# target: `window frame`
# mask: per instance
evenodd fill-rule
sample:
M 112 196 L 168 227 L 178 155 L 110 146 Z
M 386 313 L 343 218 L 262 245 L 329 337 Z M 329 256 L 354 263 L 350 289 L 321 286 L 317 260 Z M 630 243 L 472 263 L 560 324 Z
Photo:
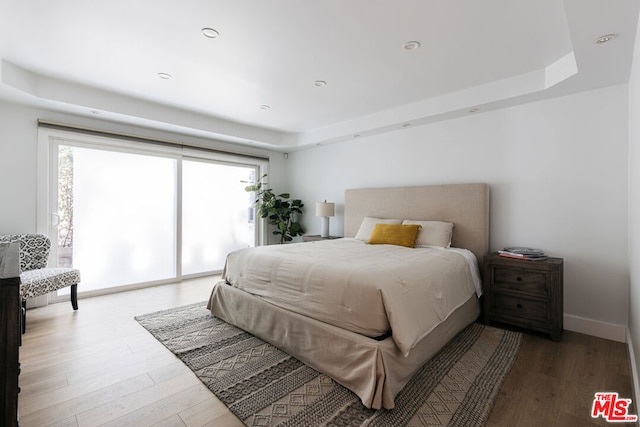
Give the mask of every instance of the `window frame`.
M 96 135 L 82 132 L 38 126 L 37 165 L 36 232 L 50 236 L 52 241 L 48 264 L 52 267 L 57 266 L 57 230 L 58 172 L 58 146 L 63 145 L 94 149 L 155 156 L 176 159 L 177 163 L 176 189 L 176 245 L 175 249 L 176 263 L 176 277 L 154 281 L 83 292 L 79 289 L 79 295 L 89 297 L 171 283 L 186 279 L 219 274 L 221 270 L 182 275 L 182 166 L 184 160 L 210 162 L 243 167 L 254 168 L 256 178 L 268 172 L 269 160 L 255 156 L 245 156 L 233 153 L 225 153 L 218 150 L 210 150 L 160 142 L 154 143 L 131 140 L 125 137 Z M 254 220 L 255 245 L 259 246 L 266 242 L 264 221 Z M 68 299 L 68 295 L 60 295 L 56 292 L 50 294 L 48 300 L 52 302 Z M 38 301 L 36 305 L 46 302 Z

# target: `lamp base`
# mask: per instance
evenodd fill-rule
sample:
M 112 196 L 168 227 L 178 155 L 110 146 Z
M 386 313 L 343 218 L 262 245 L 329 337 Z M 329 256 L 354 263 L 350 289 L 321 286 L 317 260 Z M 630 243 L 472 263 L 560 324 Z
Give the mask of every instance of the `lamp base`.
M 322 224 L 321 233 L 321 237 L 329 237 L 329 217 L 321 217 L 321 226 Z

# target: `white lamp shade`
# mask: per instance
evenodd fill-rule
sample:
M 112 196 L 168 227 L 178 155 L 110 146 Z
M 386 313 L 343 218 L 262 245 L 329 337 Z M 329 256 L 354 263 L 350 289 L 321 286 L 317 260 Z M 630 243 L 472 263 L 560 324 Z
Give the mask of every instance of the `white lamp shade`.
M 329 217 L 334 216 L 335 212 L 335 203 L 329 202 L 317 202 L 316 205 L 316 216 L 327 217 Z

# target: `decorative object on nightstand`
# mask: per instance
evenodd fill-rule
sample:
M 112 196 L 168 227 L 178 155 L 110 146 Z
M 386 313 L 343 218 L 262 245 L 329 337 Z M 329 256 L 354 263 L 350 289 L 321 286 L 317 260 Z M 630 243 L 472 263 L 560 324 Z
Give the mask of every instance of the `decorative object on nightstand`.
M 526 247 L 506 247 L 502 250 L 498 250 L 498 254 L 504 257 L 525 260 L 532 260 L 539 261 L 547 259 L 547 257 L 543 251 L 539 249 L 535 249 Z
M 334 216 L 335 212 L 335 204 L 331 202 L 327 202 L 326 200 L 323 202 L 316 202 L 316 216 L 321 217 L 322 223 L 321 235 L 320 236 L 325 238 L 329 237 L 329 217 Z
M 308 242 L 326 240 L 338 239 L 342 237 L 336 236 L 330 236 L 324 237 L 320 235 L 304 235 L 303 238 L 303 242 Z
M 550 257 L 538 260 L 518 259 L 502 256 L 497 253 L 486 255 L 484 261 L 483 306 L 485 323 L 490 324 L 496 322 L 516 326 L 549 334 L 554 341 L 559 341 L 561 337 L 563 328 L 563 259 Z

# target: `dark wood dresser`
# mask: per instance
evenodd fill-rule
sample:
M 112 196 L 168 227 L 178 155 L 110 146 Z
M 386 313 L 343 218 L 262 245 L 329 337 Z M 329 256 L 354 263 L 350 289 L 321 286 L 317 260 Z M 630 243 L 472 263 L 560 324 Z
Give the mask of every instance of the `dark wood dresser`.
M 484 296 L 483 313 L 485 323 L 490 324 L 496 322 L 520 327 L 548 334 L 554 341 L 560 341 L 563 329 L 563 258 L 549 258 L 539 261 L 520 260 L 503 257 L 496 254 L 488 254 L 484 260 L 484 271 L 483 292 Z
M 18 426 L 18 395 L 19 391 L 18 378 L 20 369 L 19 362 L 19 348 L 21 341 L 21 330 L 22 308 L 20 294 L 20 277 L 14 277 L 4 278 L 0 275 L 0 426 Z M 7 261 L 5 257 L 0 257 L 0 272 L 4 271 L 3 266 L 3 261 Z

